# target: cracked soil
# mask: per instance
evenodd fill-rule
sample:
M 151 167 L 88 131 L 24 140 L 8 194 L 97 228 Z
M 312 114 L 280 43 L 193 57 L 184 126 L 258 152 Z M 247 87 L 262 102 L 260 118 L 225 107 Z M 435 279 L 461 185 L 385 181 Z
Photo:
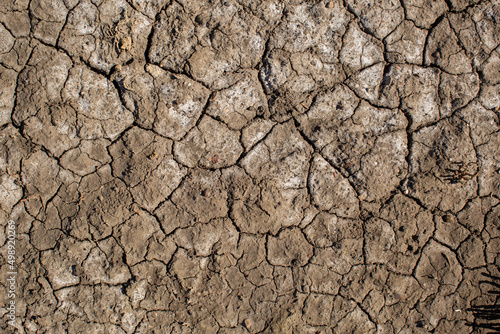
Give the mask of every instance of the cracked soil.
M 496 0 L 80 0 L 1 0 L 0 6 L 0 333 L 198 333 L 202 334 L 301 333 L 487 333 L 471 324 L 489 324 L 469 310 L 480 305 L 499 305 L 499 296 L 492 293 L 484 275 L 500 276 L 500 2 Z M 9 222 L 15 222 L 16 319 L 13 327 L 9 322 Z

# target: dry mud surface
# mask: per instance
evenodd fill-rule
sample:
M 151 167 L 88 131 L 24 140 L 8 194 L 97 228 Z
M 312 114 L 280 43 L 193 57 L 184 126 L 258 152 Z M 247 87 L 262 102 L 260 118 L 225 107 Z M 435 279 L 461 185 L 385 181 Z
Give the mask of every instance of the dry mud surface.
M 459 0 L 209 1 L 184 0 L 9 0 L 0 2 L 0 226 L 7 232 L 0 234 L 1 298 L 1 333 L 403 333 L 471 333 L 474 316 L 467 308 L 497 303 L 483 274 L 499 276 L 500 224 L 500 3 L 496 1 Z M 14 328 L 8 322 L 9 220 L 15 224 L 16 316 Z

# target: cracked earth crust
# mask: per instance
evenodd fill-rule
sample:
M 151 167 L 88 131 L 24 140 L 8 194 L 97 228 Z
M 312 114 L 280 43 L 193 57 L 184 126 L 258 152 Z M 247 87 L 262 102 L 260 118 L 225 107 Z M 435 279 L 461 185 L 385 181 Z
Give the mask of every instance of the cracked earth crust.
M 475 321 L 469 307 L 499 303 L 482 282 L 485 274 L 500 276 L 500 2 L 496 0 L 335 0 L 331 1 L 277 0 L 17 0 L 0 2 L 0 319 L 1 333 L 203 333 L 224 334 L 265 333 L 483 333 L 467 325 Z M 7 324 L 8 262 L 7 221 L 16 223 L 17 308 L 15 329 Z

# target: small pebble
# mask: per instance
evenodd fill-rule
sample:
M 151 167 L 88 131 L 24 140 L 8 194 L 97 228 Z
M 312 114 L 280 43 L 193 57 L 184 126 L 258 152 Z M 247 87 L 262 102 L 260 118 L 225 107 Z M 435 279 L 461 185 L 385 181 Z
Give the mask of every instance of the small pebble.
M 244 325 L 247 329 L 251 331 L 252 325 L 252 323 L 250 319 L 245 319 L 244 321 Z
M 447 214 L 442 217 L 443 221 L 448 223 L 452 221 L 453 220 L 453 216 L 449 214 Z

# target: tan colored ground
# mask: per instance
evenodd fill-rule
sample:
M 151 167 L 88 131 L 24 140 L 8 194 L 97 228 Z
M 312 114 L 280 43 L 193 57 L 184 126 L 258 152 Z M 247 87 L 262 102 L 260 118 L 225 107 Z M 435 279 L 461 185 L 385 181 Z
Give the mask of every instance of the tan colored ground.
M 0 234 L 0 333 L 203 333 L 212 334 L 275 333 L 473 333 L 469 323 L 485 323 L 468 308 L 499 304 L 486 275 L 500 275 L 500 3 L 496 0 L 363 0 L 359 1 L 241 0 L 215 1 L 187 0 L 9 0 L 0 2 L 0 225 L 6 232 Z M 16 271 L 13 287 L 8 279 Z M 15 313 L 7 308 L 15 300 Z

